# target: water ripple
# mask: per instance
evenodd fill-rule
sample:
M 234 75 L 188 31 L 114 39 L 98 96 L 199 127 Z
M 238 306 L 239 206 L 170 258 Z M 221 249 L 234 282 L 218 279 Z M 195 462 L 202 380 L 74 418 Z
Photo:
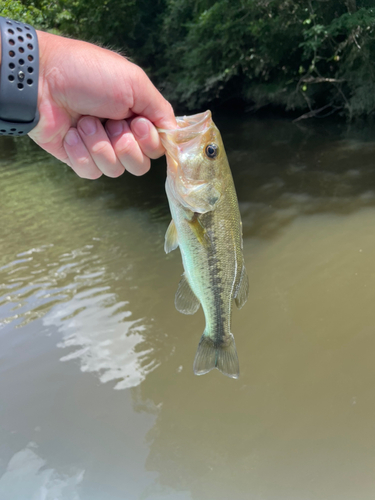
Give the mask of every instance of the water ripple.
M 3 266 L 1 270 L 3 281 L 0 302 L 2 313 L 2 326 L 13 323 L 16 329 L 40 318 L 47 331 L 52 324 L 61 333 L 62 339 L 58 344 L 59 348 L 67 349 L 71 351 L 60 358 L 62 362 L 79 360 L 82 372 L 97 373 L 101 382 L 106 383 L 113 380 L 115 389 L 123 389 L 136 386 L 142 382 L 148 374 L 160 364 L 152 359 L 152 349 L 144 345 L 144 337 L 150 327 L 150 320 L 140 317 L 129 319 L 133 314 L 128 300 L 120 300 L 117 294 L 111 291 L 114 281 L 114 273 L 108 269 L 108 263 L 98 251 L 99 242 L 94 242 L 58 255 L 53 255 L 53 245 L 30 249 L 19 253 L 16 259 Z M 131 280 L 132 266 L 128 265 L 122 271 Z M 19 259 L 21 253 L 28 258 Z

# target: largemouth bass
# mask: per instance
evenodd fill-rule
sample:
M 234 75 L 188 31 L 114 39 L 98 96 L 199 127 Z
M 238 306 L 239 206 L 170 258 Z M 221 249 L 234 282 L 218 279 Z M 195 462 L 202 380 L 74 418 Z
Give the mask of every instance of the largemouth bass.
M 231 311 L 233 298 L 238 308 L 243 306 L 248 296 L 248 279 L 245 267 L 243 253 L 242 226 L 234 184 L 220 133 L 212 120 L 210 111 L 191 116 L 177 117 L 178 129 L 158 131 L 166 151 L 167 163 L 167 175 L 166 188 L 172 219 L 165 236 L 165 250 L 167 254 L 179 246 L 185 271 L 179 284 L 175 298 L 175 306 L 181 313 L 194 314 L 201 303 L 207 324 L 198 346 L 194 362 L 194 373 L 200 376 L 216 368 L 229 377 L 239 378 L 239 363 L 234 338 L 231 332 Z

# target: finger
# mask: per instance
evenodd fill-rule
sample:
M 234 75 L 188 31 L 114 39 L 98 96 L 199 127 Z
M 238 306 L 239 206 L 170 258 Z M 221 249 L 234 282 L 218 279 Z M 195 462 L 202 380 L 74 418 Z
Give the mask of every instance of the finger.
M 92 159 L 101 172 L 110 177 L 117 177 L 123 174 L 125 169 L 118 159 L 112 145 L 104 128 L 99 119 L 89 116 L 84 116 L 78 121 L 77 128 L 80 135 Z
M 134 101 L 133 105 L 131 109 L 137 115 L 143 116 L 147 118 L 158 127 L 168 129 L 172 129 L 177 127 L 177 123 L 175 118 L 173 109 L 171 105 L 161 94 L 152 83 L 143 70 L 137 66 L 133 65 L 133 71 L 131 75 Z
M 142 151 L 145 155 L 152 159 L 156 159 L 163 155 L 165 151 L 163 147 L 158 133 L 156 129 L 150 121 L 142 117 L 138 117 L 130 121 L 130 128 Z
M 100 177 L 102 173 L 95 164 L 90 155 L 86 147 L 82 141 L 76 129 L 71 128 L 64 137 L 64 148 L 68 156 L 71 167 L 80 177 L 90 179 L 96 179 Z
M 120 120 L 116 121 L 112 120 L 108 120 L 106 124 L 106 129 L 112 145 L 117 157 L 126 170 L 137 176 L 145 174 L 150 169 L 150 159 L 143 153 L 128 124 L 125 120 Z

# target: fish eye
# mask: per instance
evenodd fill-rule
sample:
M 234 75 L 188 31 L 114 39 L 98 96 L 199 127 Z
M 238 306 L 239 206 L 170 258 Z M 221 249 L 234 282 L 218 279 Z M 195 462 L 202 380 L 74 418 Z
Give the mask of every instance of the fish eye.
M 219 149 L 217 145 L 215 144 L 209 144 L 208 146 L 207 144 L 205 151 L 208 158 L 213 159 L 217 157 L 219 152 Z

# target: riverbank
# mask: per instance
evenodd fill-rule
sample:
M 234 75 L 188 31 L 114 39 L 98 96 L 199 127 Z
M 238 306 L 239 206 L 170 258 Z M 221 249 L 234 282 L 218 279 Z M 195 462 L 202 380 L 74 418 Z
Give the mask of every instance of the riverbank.
M 302 4 L 289 0 L 252 1 L 204 0 L 142 0 L 136 3 L 132 0 L 112 0 L 99 4 L 92 0 L 67 0 L 63 2 L 2 0 L 0 4 L 0 14 L 31 23 L 42 29 L 94 42 L 122 51 L 143 68 L 176 108 L 189 111 L 215 107 L 222 103 L 244 102 L 244 107 L 255 110 L 271 106 L 299 116 L 329 116 L 333 114 L 349 119 L 372 115 L 375 109 L 375 9 L 371 0 L 324 1 L 312 0 Z

